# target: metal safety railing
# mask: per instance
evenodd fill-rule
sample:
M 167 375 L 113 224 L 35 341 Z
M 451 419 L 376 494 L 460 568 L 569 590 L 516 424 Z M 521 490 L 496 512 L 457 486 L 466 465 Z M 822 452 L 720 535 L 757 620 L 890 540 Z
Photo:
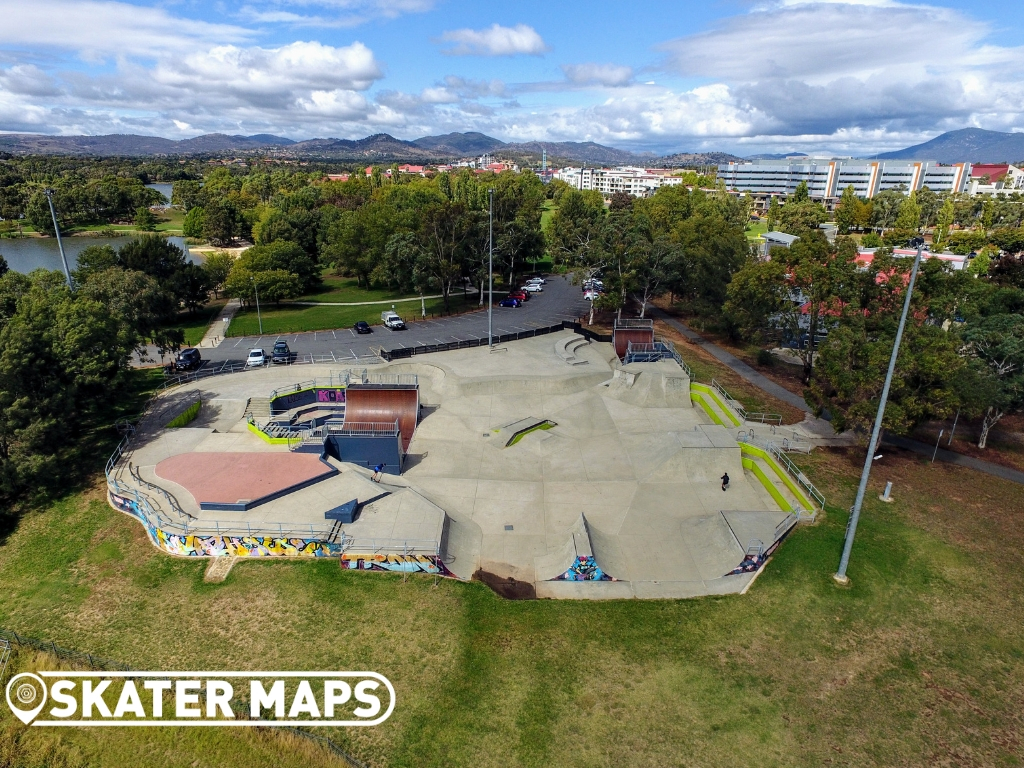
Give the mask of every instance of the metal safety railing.
M 758 423 L 782 425 L 782 416 L 779 414 L 756 412 L 748 412 L 742 404 L 734 398 L 712 377 L 711 384 L 712 388 L 722 397 L 726 405 L 734 410 L 740 417 L 742 421 L 758 422 Z
M 815 513 L 824 509 L 825 499 L 821 493 L 802 472 L 774 442 L 769 442 L 766 447 L 767 451 L 804 489 L 817 507 L 817 510 L 811 510 Z

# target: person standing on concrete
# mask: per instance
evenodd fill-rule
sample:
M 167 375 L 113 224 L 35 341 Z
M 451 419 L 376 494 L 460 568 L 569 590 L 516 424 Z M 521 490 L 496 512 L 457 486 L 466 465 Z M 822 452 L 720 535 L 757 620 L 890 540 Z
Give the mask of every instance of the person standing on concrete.
M 371 479 L 375 482 L 380 482 L 382 473 L 385 465 L 380 463 L 375 466 L 373 475 Z
M 722 483 L 722 490 L 725 491 L 727 490 L 730 480 L 728 473 L 727 472 L 721 477 Z

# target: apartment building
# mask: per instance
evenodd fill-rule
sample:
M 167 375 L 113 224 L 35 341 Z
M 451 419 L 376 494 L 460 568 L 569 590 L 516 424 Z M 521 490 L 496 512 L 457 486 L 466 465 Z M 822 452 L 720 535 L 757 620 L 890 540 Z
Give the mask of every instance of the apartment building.
M 554 177 L 563 181 L 580 190 L 597 190 L 608 197 L 620 191 L 635 197 L 646 197 L 652 195 L 660 186 L 672 186 L 682 183 L 682 178 L 671 175 L 675 172 L 670 169 L 649 169 L 637 167 L 597 168 L 582 168 L 566 167 L 554 173 Z
M 757 201 L 764 202 L 775 196 L 787 196 L 793 194 L 801 182 L 806 182 L 811 198 L 829 203 L 835 201 L 848 186 L 852 186 L 859 197 L 870 198 L 884 190 L 900 188 L 905 191 L 916 191 L 925 186 L 936 192 L 963 192 L 967 190 L 971 174 L 971 163 L 943 165 L 933 161 L 881 161 L 823 158 L 792 158 L 784 160 L 756 160 L 725 163 L 718 166 L 718 176 L 730 191 L 747 193 Z

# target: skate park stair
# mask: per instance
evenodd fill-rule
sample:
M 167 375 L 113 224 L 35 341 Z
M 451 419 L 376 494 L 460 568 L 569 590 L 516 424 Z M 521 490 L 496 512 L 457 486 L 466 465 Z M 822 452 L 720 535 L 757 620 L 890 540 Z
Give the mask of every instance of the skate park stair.
M 271 406 L 270 408 L 271 399 L 267 397 L 250 397 L 246 405 L 245 411 L 252 414 L 255 419 L 260 420 L 265 420 L 270 418 L 271 414 Z
M 716 389 L 711 386 L 691 381 L 690 388 L 690 395 L 693 402 L 698 404 L 715 424 L 728 428 L 739 427 L 743 422 L 739 414 L 727 404 L 727 402 Z
M 573 335 L 565 339 L 560 340 L 555 343 L 555 351 L 557 356 L 570 365 L 577 365 L 588 364 L 589 361 L 577 357 L 577 351 L 590 343 L 586 338 L 577 335 Z
M 814 519 L 818 511 L 823 508 L 824 501 L 822 496 L 794 465 L 771 443 L 766 449 L 749 443 L 740 442 L 743 469 L 751 473 L 768 493 L 782 511 L 795 513 L 799 519 Z

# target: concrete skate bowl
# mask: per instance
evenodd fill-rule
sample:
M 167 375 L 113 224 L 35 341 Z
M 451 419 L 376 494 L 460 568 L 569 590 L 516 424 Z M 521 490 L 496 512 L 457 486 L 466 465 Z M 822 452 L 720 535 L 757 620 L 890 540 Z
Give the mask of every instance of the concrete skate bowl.
M 350 384 L 346 392 L 346 423 L 367 424 L 371 423 L 382 424 L 398 422 L 403 451 L 407 451 L 410 444 L 418 421 L 419 393 L 416 385 L 396 385 Z

